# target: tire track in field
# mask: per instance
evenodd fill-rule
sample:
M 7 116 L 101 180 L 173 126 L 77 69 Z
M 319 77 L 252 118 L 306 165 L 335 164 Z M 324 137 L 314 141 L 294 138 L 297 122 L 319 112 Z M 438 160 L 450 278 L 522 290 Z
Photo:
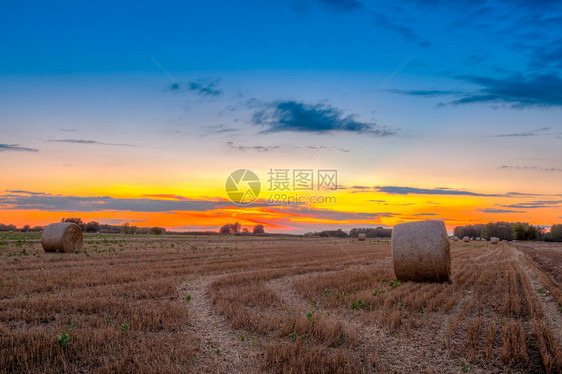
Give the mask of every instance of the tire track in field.
M 536 292 L 536 296 L 540 304 L 546 320 L 547 324 L 551 329 L 557 339 L 559 344 L 562 344 L 562 316 L 558 309 L 558 303 L 549 295 L 545 296 L 536 291 L 540 289 L 545 289 L 536 273 L 523 261 L 522 256 L 525 256 L 520 250 L 515 247 L 510 247 L 513 249 L 516 262 L 520 266 L 531 285 L 532 290 Z
M 209 284 L 219 277 L 209 277 L 205 278 L 199 277 L 198 279 L 185 281 L 181 283 L 178 289 L 181 298 L 184 303 L 185 297 L 190 295 L 190 300 L 187 305 L 191 322 L 190 329 L 194 330 L 194 334 L 199 340 L 199 350 L 193 368 L 193 372 L 200 373 L 240 373 L 257 372 L 257 363 L 255 354 L 251 351 L 247 345 L 239 340 L 239 335 L 235 330 L 231 329 L 226 318 L 215 311 L 209 295 Z
M 350 348 L 350 354 L 359 355 L 363 351 L 363 356 L 375 361 L 375 367 L 368 366 L 363 368 L 364 373 L 404 372 L 404 366 L 407 361 L 408 372 L 425 372 L 429 367 L 438 372 L 444 372 L 454 364 L 450 359 L 439 355 L 433 360 L 422 352 L 427 348 L 425 342 L 419 341 L 409 341 L 405 344 L 404 338 L 397 337 L 384 328 L 377 326 L 372 322 L 363 319 L 361 312 L 351 312 L 344 314 L 340 308 L 324 308 L 319 304 L 321 310 L 329 312 L 327 318 L 335 322 L 342 322 L 350 333 L 356 334 L 357 342 L 354 347 Z M 305 313 L 315 309 L 310 301 L 300 295 L 294 290 L 293 283 L 301 279 L 311 276 L 328 274 L 343 271 L 339 269 L 333 271 L 313 272 L 276 278 L 266 282 L 266 286 L 276 292 L 284 302 L 287 313 Z M 439 333 L 435 335 L 440 337 Z

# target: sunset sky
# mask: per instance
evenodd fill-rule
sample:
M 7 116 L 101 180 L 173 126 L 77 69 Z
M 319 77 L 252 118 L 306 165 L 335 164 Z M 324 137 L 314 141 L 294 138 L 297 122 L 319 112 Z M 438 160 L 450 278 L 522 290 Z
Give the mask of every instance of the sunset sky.
M 562 222 L 562 4 L 558 1 L 420 1 L 372 2 L 352 0 L 256 1 L 210 1 L 139 2 L 13 1 L 0 4 L 0 224 L 43 225 L 71 216 L 102 223 L 165 227 L 170 230 L 216 230 L 225 223 L 236 221 L 249 228 L 262 223 L 268 232 L 300 233 L 331 228 L 373 227 L 423 219 L 444 219 L 449 230 L 458 225 L 501 220 L 520 221 L 546 226 Z M 232 203 L 224 188 L 229 174 L 239 169 L 254 170 L 261 182 L 261 193 L 255 202 L 242 206 Z M 270 189 L 271 172 L 302 170 L 314 172 L 313 191 L 294 191 L 292 177 L 288 192 Z M 337 190 L 317 189 L 317 175 L 320 170 L 337 170 Z M 279 192 L 304 198 L 299 204 L 284 204 L 267 200 Z

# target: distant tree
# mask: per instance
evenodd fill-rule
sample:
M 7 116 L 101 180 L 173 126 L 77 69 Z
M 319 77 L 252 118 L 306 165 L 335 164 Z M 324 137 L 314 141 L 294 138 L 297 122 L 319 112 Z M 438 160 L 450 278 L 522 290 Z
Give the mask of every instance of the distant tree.
M 549 238 L 551 240 L 557 242 L 562 242 L 562 224 L 555 224 L 551 226 L 551 228 Z
M 42 226 L 36 226 L 32 228 L 31 231 L 34 232 L 40 232 L 45 228 Z
M 229 223 L 222 226 L 219 231 L 224 234 L 236 234 L 240 232 L 241 228 L 241 224 L 237 222 L 233 224 L 231 224 Z
M 24 225 L 22 229 L 21 228 L 21 232 L 27 232 L 31 231 L 31 229 L 30 225 Z
M 320 237 L 339 237 L 341 238 L 348 237 L 348 234 L 341 229 L 337 229 L 339 230 L 329 230 L 321 231 L 319 234 Z
M 259 224 L 255 226 L 254 226 L 253 230 L 253 234 L 263 234 L 265 233 L 264 226 L 265 225 Z
M 351 237 L 357 237 L 361 233 L 366 234 L 366 236 L 370 238 L 383 237 L 391 237 L 392 233 L 392 229 L 379 226 L 381 227 L 373 228 L 354 228 L 350 230 L 349 235 Z
M 162 235 L 164 233 L 164 229 L 160 227 L 153 227 L 150 229 L 150 233 L 156 235 Z
M 126 222 L 126 223 L 122 225 L 121 230 L 122 233 L 125 234 L 130 234 L 130 226 L 128 222 Z
M 454 235 L 460 238 L 463 238 L 464 236 L 475 237 L 484 237 L 483 231 L 485 226 L 486 225 L 480 224 L 474 224 L 476 225 L 457 226 L 454 230 Z
M 100 226 L 99 222 L 93 221 L 86 223 L 85 230 L 87 232 L 99 232 L 100 230 Z
M 134 226 L 130 226 L 130 234 L 136 234 L 137 230 L 137 226 L 135 224 Z
M 74 223 L 81 227 L 82 230 L 86 229 L 85 228 L 85 224 L 82 220 L 81 218 L 76 217 L 73 217 L 69 218 L 63 218 L 62 217 L 61 222 L 67 222 Z
M 242 231 L 243 234 L 248 234 L 249 232 L 250 231 L 246 228 L 243 228 Z

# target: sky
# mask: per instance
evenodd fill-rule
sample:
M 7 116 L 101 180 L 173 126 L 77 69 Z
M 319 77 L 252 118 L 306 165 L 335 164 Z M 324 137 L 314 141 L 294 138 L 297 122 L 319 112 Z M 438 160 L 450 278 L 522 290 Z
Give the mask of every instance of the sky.
M 261 223 L 268 232 L 299 233 L 339 228 L 391 226 L 403 222 L 426 219 L 443 219 L 449 231 L 457 225 L 495 221 L 523 221 L 547 227 L 562 220 L 562 4 L 557 1 L 485 1 L 400 0 L 393 3 L 353 0 L 256 1 L 207 1 L 2 2 L 0 15 L 0 224 L 44 225 L 70 216 L 103 223 L 166 227 L 169 231 L 216 230 L 225 223 L 238 222 L 249 229 Z M 253 171 L 239 174 L 228 186 L 229 175 L 239 169 Z M 246 199 L 242 205 L 231 193 L 232 187 Z

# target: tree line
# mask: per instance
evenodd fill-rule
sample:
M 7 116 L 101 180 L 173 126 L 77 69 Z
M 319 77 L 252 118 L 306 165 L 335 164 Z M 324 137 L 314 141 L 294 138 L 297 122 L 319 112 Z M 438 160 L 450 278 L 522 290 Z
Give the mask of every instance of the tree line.
M 97 221 L 85 222 L 80 218 L 76 217 L 69 217 L 67 218 L 62 218 L 60 222 L 68 222 L 77 224 L 84 232 L 92 233 L 133 234 L 149 234 L 160 235 L 165 233 L 167 229 L 160 227 L 146 227 L 140 228 L 136 226 L 131 226 L 128 222 L 121 225 L 117 225 L 101 224 Z M 25 232 L 41 232 L 44 228 L 44 226 L 40 226 L 30 227 L 30 225 L 25 225 L 19 230 L 15 225 L 11 224 L 10 225 L 0 224 L 0 232 L 16 231 Z
M 242 225 L 238 222 L 234 222 L 236 223 L 228 223 L 222 226 L 218 231 L 222 234 L 249 234 L 249 230 L 246 228 L 242 228 Z M 264 225 L 259 224 L 255 226 L 254 225 L 252 232 L 252 234 L 264 234 L 265 232 Z
M 551 230 L 547 233 L 544 227 L 532 225 L 526 222 L 508 222 L 501 221 L 497 222 L 491 222 L 484 224 L 477 224 L 461 226 L 457 226 L 454 230 L 454 235 L 460 238 L 465 236 L 474 237 L 481 237 L 489 240 L 492 237 L 497 237 L 501 240 L 519 240 L 523 241 L 528 240 L 535 240 L 554 241 L 558 242 L 562 241 L 562 224 L 555 224 L 551 226 Z
M 326 230 L 318 232 L 309 232 L 304 234 L 305 237 L 336 237 L 340 238 L 353 237 L 358 237 L 359 234 L 366 234 L 366 237 L 370 238 L 385 237 L 391 237 L 392 233 L 392 229 L 388 228 L 380 227 L 375 228 L 352 228 L 348 233 L 342 230 L 341 228 L 336 230 Z

